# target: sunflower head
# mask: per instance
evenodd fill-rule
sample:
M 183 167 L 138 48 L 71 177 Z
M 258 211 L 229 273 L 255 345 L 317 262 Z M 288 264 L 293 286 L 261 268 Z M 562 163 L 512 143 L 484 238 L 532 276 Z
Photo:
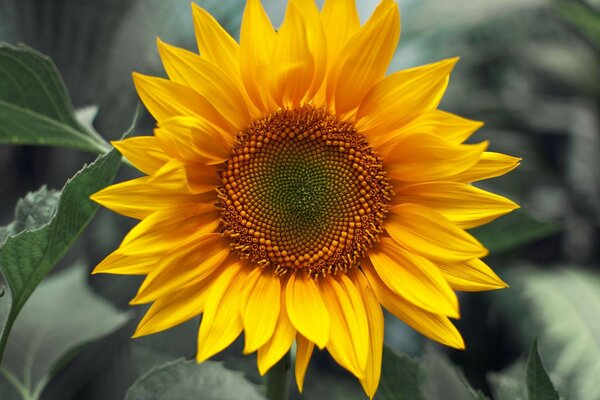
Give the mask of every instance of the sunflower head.
M 464 144 L 482 124 L 437 109 L 456 58 L 385 75 L 399 37 L 399 13 L 395 1 L 383 0 L 362 27 L 353 0 L 327 0 L 321 11 L 311 0 L 290 0 L 283 24 L 276 31 L 258 0 L 248 0 L 242 22 L 239 44 L 202 8 L 192 5 L 199 54 L 158 42 L 158 48 L 169 79 L 133 74 L 137 92 L 157 123 L 154 133 L 113 143 L 145 176 L 108 187 L 91 198 L 116 212 L 141 220 L 119 247 L 96 267 L 95 272 L 146 276 L 132 304 L 152 303 L 134 336 L 160 332 L 201 314 L 197 358 L 199 363 L 224 349 L 244 331 L 246 353 L 257 352 L 258 370 L 264 375 L 296 342 L 296 378 L 300 390 L 314 346 L 325 348 L 339 364 L 357 376 L 369 397 L 375 394 L 380 374 L 383 338 L 383 307 L 429 338 L 456 348 L 465 348 L 461 336 L 448 318 L 459 318 L 456 290 L 472 291 L 496 289 L 506 286 L 481 259 L 488 251 L 465 230 L 484 224 L 518 207 L 510 200 L 475 187 L 473 182 L 502 175 L 516 167 L 519 159 L 487 151 L 487 143 Z

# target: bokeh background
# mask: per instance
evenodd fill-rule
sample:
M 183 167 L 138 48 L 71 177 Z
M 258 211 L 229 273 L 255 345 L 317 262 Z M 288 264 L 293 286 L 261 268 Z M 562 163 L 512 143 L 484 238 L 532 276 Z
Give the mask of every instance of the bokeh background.
M 452 75 L 450 86 L 440 108 L 487 123 L 471 140 L 490 140 L 490 149 L 523 158 L 521 167 L 507 176 L 493 179 L 480 185 L 518 201 L 522 209 L 474 232 L 492 251 L 486 260 L 511 287 L 505 291 L 460 294 L 462 318 L 456 323 L 466 339 L 467 351 L 454 351 L 434 345 L 393 317 L 386 316 L 386 343 L 393 349 L 419 358 L 444 353 L 474 387 L 495 398 L 512 398 L 495 385 L 519 374 L 533 337 L 539 337 L 541 354 L 563 398 L 600 399 L 600 392 L 584 385 L 600 377 L 600 41 L 600 0 L 399 0 L 402 23 L 401 41 L 389 71 L 393 71 L 458 55 L 461 59 Z M 189 0 L 0 0 L 0 40 L 14 44 L 22 42 L 53 58 L 69 90 L 74 105 L 90 118 L 97 112 L 93 124 L 108 140 L 120 137 L 130 124 L 138 101 L 131 80 L 131 71 L 164 76 L 154 43 L 157 36 L 168 43 L 196 50 Z M 121 399 L 136 378 L 158 363 L 194 354 L 198 320 L 147 338 L 129 339 L 145 308 L 130 309 L 127 303 L 134 295 L 140 279 L 123 276 L 89 276 L 88 281 L 95 292 L 121 310 L 130 310 L 132 317 L 121 329 L 83 348 L 61 367 L 44 391 L 42 399 Z M 95 156 L 74 150 L 58 148 L 0 146 L 0 226 L 12 222 L 16 200 L 46 184 L 55 190 Z M 56 270 L 81 262 L 89 269 L 115 248 L 134 221 L 102 209 Z M 348 400 L 365 398 L 356 380 L 340 369 L 325 353 L 316 353 L 311 363 L 303 396 L 295 394 L 291 398 Z M 243 0 L 195 0 L 212 14 L 237 38 L 244 4 Z M 230 368 L 242 371 L 251 381 L 260 382 L 253 356 L 242 357 L 240 341 L 218 356 Z M 431 398 L 453 398 L 451 383 L 443 393 L 444 381 L 442 376 L 428 388 Z M 285 1 L 263 1 L 276 26 L 284 15 Z M 357 0 L 362 18 L 366 19 L 378 2 L 374 0 Z M 135 134 L 151 134 L 153 120 L 145 113 Z M 15 396 L 0 378 L 1 400 Z M 137 175 L 123 166 L 117 182 Z

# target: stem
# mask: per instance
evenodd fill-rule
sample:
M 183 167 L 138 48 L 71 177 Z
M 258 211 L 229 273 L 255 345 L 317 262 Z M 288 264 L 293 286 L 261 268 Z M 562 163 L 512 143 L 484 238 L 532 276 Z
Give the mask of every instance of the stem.
M 266 376 L 266 386 L 267 390 L 266 397 L 270 400 L 287 400 L 289 391 L 288 388 L 290 366 L 291 362 L 290 354 L 289 352 L 270 369 Z

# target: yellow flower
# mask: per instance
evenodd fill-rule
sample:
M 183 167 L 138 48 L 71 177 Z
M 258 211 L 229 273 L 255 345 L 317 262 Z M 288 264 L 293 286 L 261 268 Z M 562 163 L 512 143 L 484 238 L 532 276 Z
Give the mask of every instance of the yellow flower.
M 291 0 L 281 27 L 276 32 L 258 0 L 247 0 L 238 45 L 203 8 L 193 7 L 194 24 L 200 55 L 158 41 L 158 48 L 169 79 L 133 74 L 139 96 L 158 122 L 153 136 L 134 137 L 113 144 L 146 176 L 109 187 L 93 195 L 95 201 L 121 214 L 141 220 L 112 254 L 96 267 L 95 272 L 146 276 L 132 304 L 153 303 L 138 327 L 135 337 L 160 332 L 203 313 L 198 339 L 197 361 L 202 362 L 225 348 L 244 331 L 246 353 L 258 352 L 258 369 L 263 375 L 297 342 L 295 375 L 300 391 L 314 345 L 327 350 L 335 360 L 359 379 L 367 394 L 373 397 L 380 377 L 384 324 L 381 306 L 429 338 L 456 348 L 464 348 L 463 338 L 448 319 L 460 317 L 455 290 L 476 291 L 507 287 L 481 259 L 488 251 L 464 229 L 480 226 L 518 207 L 510 200 L 474 187 L 470 183 L 504 174 L 518 165 L 518 159 L 486 150 L 488 143 L 462 144 L 481 124 L 437 109 L 457 58 L 385 75 L 400 35 L 399 9 L 393 0 L 383 0 L 362 27 L 353 0 L 327 0 L 321 12 L 311 0 Z

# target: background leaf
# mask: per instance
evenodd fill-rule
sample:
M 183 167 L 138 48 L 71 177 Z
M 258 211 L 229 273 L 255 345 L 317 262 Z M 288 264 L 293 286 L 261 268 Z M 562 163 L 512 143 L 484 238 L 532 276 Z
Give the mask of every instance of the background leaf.
M 112 182 L 120 164 L 120 154 L 114 150 L 96 159 L 94 163 L 86 166 L 67 182 L 61 192 L 56 212 L 51 220 L 41 228 L 36 230 L 27 230 L 8 238 L 0 250 L 0 269 L 10 289 L 11 306 L 8 315 L 0 316 L 2 331 L 0 341 L 0 358 L 1 356 L 11 327 L 17 315 L 35 288 L 52 269 L 87 225 L 99 207 L 89 199 L 89 196 Z M 1 301 L 8 301 L 8 296 L 4 296 Z
M 424 400 L 422 389 L 426 376 L 426 372 L 422 365 L 405 354 L 398 354 L 386 346 L 383 353 L 382 372 L 380 383 L 375 399 L 380 400 Z
M 37 399 L 54 371 L 66 362 L 77 348 L 106 335 L 124 325 L 132 314 L 120 312 L 107 302 L 91 291 L 87 283 L 87 270 L 80 264 L 51 276 L 42 283 L 33 294 L 16 320 L 7 343 L 3 362 L 1 368 L 3 373 L 12 375 L 30 395 L 31 399 Z
M 538 352 L 537 339 L 535 339 L 532 345 L 527 363 L 526 376 L 528 399 L 531 400 L 558 400 L 559 397 L 545 369 Z
M 52 61 L 29 47 L 22 45 L 16 47 L 0 43 L 0 114 L 0 143 L 11 144 L 28 144 L 72 147 L 96 153 L 103 153 L 109 148 L 107 144 L 100 136 L 84 127 L 76 118 L 65 87 Z
M 596 274 L 573 267 L 549 271 L 531 270 L 522 275 L 525 287 L 524 295 L 532 307 L 531 318 L 541 330 L 540 337 L 542 343 L 541 352 L 544 356 L 556 386 L 566 398 L 576 398 L 582 400 L 594 400 L 600 398 L 600 387 L 597 383 L 597 379 L 600 375 L 600 323 L 600 277 Z
M 525 382 L 525 360 L 519 360 L 509 367 L 499 372 L 492 372 L 488 374 L 487 378 L 491 386 L 493 397 L 494 400 L 527 400 L 527 392 Z
M 235 372 L 228 370 L 219 362 L 205 362 L 199 365 L 193 360 L 179 359 L 162 365 L 153 369 L 136 381 L 126 395 L 126 400 L 148 400 L 187 399 L 194 398 L 206 400 L 259 400 L 266 398 L 259 393 L 257 386 L 247 381 L 240 372 Z

